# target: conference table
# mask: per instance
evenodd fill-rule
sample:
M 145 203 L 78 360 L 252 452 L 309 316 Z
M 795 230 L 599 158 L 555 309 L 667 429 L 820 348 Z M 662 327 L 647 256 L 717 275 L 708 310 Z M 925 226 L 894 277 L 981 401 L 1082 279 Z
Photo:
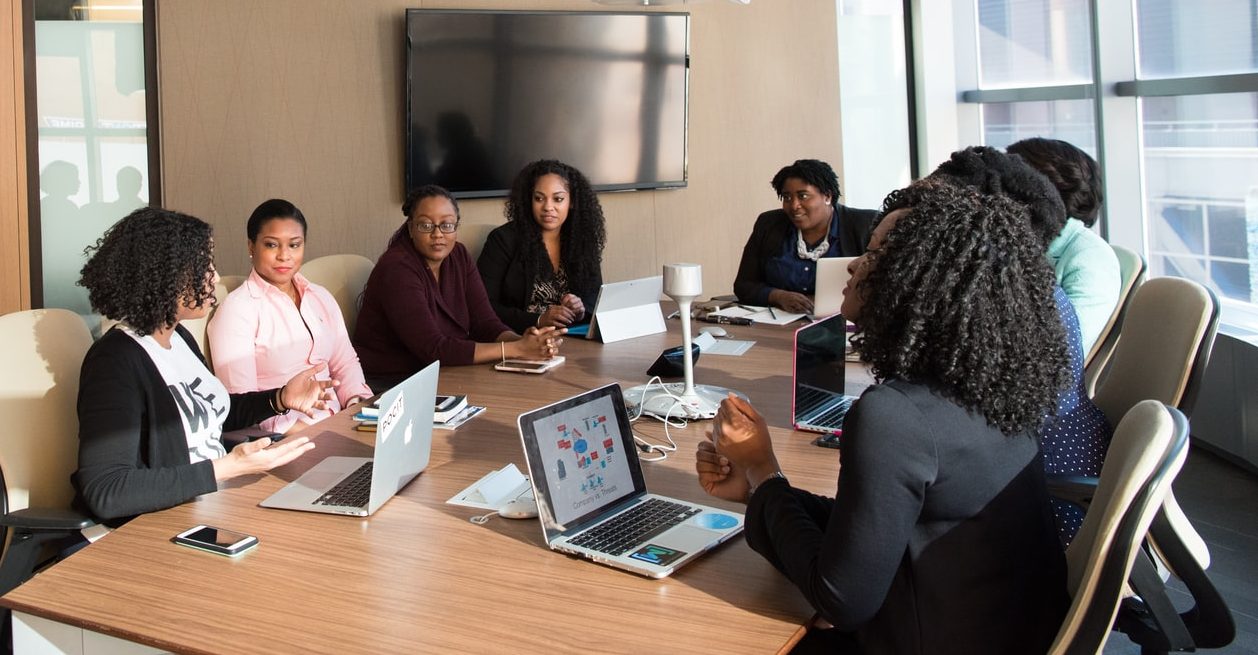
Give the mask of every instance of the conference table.
M 141 516 L 30 580 L 0 600 L 13 611 L 27 641 L 45 652 L 98 652 L 254 653 L 531 652 L 776 652 L 786 650 L 800 637 L 814 613 L 798 591 L 739 535 L 664 580 L 653 580 L 547 550 L 537 521 L 494 517 L 481 526 L 468 520 L 486 512 L 445 502 L 491 471 L 512 463 L 527 472 L 515 419 L 520 413 L 613 381 L 627 387 L 647 382 L 645 371 L 663 349 L 681 344 L 679 321 L 669 320 L 667 332 L 606 344 L 569 337 L 562 346 L 567 363 L 541 376 L 500 372 L 487 365 L 441 368 L 438 393 L 463 394 L 488 410 L 454 431 L 434 430 L 430 466 L 372 517 L 360 518 L 260 508 L 258 503 L 327 455 L 371 456 L 372 433 L 357 432 L 349 410 L 306 429 L 318 447 L 299 460 L 265 474 L 234 480 L 218 491 L 171 509 Z M 702 355 L 695 367 L 695 381 L 743 391 L 767 419 L 779 459 L 793 486 L 833 495 L 840 452 L 810 445 L 814 435 L 790 429 L 792 335 L 794 326 L 726 326 L 731 337 L 756 341 L 743 356 Z M 669 431 L 679 447 L 666 460 L 642 463 L 649 490 L 737 511 L 743 506 L 707 497 L 696 480 L 693 454 L 711 421 L 698 421 Z M 200 523 L 258 536 L 260 545 L 235 559 L 174 545 L 170 537 Z M 846 393 L 856 395 L 872 381 L 861 365 L 847 364 Z M 653 442 L 663 442 L 664 425 L 644 418 L 633 425 L 636 433 Z

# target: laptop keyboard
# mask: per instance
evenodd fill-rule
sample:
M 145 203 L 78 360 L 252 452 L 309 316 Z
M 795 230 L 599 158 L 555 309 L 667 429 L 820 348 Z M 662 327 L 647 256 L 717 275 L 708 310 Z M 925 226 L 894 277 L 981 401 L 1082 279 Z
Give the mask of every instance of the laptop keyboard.
M 369 501 L 373 467 L 374 461 L 367 461 L 356 470 L 330 489 L 312 504 L 352 507 L 365 507 Z
M 838 430 L 842 428 L 844 418 L 855 398 L 844 396 L 801 385 L 796 391 L 797 420 L 811 426 Z M 833 405 L 817 416 L 809 418 L 813 413 L 821 410 L 829 405 Z
M 568 543 L 613 556 L 619 556 L 701 511 L 697 508 L 656 498 L 653 498 L 613 518 L 584 532 Z

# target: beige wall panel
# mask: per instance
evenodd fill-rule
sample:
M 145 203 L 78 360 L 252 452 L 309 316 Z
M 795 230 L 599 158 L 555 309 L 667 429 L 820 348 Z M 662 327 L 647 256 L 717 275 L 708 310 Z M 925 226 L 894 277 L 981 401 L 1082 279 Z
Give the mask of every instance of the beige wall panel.
M 216 256 L 224 275 L 247 272 L 243 227 L 250 210 L 267 197 L 285 197 L 301 207 L 313 225 L 307 258 L 344 251 L 376 258 L 401 219 L 403 154 L 404 8 L 421 7 L 598 10 L 603 6 L 587 0 L 453 2 L 305 0 L 220 0 L 160 0 L 158 13 L 165 196 L 169 206 L 201 216 L 215 225 L 221 245 Z M 757 213 L 779 205 L 767 183 L 779 167 L 799 157 L 819 157 L 839 166 L 839 115 L 834 3 L 828 0 L 757 0 L 747 7 L 716 0 L 683 6 L 692 15 L 688 188 L 605 194 L 601 197 L 609 223 L 603 275 L 608 282 L 658 273 L 665 262 L 692 261 L 704 265 L 706 294 L 729 293 L 741 250 Z M 459 235 L 475 253 L 488 230 L 503 222 L 501 198 L 462 201 L 464 226 Z
M 27 188 L 26 166 L 23 50 L 21 2 L 10 2 L 0 7 L 0 315 L 30 308 Z

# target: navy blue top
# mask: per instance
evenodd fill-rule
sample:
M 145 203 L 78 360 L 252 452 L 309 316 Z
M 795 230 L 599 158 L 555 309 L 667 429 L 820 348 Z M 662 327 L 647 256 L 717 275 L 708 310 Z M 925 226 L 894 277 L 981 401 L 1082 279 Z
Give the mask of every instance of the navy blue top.
M 797 253 L 797 243 L 799 239 L 799 230 L 792 223 L 787 232 L 787 236 L 782 241 L 778 253 L 766 261 L 764 267 L 765 281 L 772 287 L 801 293 L 812 296 L 815 292 L 816 261 L 800 258 Z M 828 237 L 829 247 L 822 257 L 841 257 L 839 234 L 839 221 L 837 216 L 830 221 Z M 816 247 L 819 243 L 809 243 L 808 248 Z
M 1081 333 L 1077 313 L 1063 289 L 1059 286 L 1054 289 L 1054 300 L 1067 334 L 1068 349 L 1070 353 L 1072 379 L 1071 386 L 1060 395 L 1055 416 L 1040 431 L 1041 450 L 1046 472 L 1049 476 L 1058 475 L 1098 477 L 1114 430 L 1102 412 L 1087 395 L 1083 373 L 1084 369 Z M 1052 503 L 1059 533 L 1063 546 L 1069 544 L 1081 525 L 1084 513 L 1077 505 L 1054 499 Z

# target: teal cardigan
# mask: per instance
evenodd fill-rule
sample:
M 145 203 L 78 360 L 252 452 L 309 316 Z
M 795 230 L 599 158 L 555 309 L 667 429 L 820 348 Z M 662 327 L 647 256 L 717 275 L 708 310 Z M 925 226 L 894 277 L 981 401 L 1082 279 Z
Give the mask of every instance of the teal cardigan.
M 1055 270 L 1057 281 L 1072 302 L 1078 316 L 1084 355 L 1089 353 L 1118 303 L 1121 281 L 1120 266 L 1112 248 L 1105 240 L 1074 218 L 1070 218 L 1058 237 L 1049 245 L 1047 254 Z

